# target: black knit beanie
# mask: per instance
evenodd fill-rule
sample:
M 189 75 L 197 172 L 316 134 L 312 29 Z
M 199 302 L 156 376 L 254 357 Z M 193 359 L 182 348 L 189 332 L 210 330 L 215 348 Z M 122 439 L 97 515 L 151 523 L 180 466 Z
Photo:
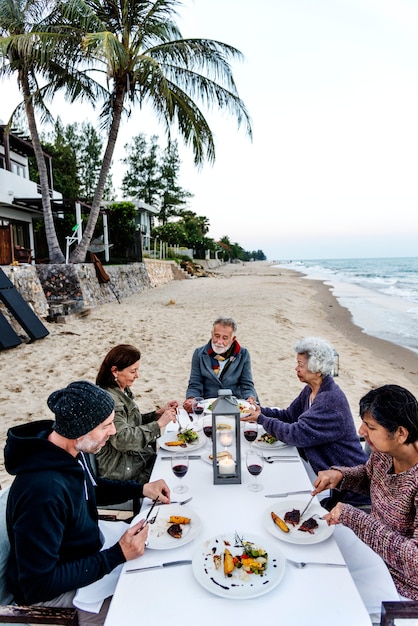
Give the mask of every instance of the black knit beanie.
M 47 402 L 48 406 L 55 415 L 55 422 L 53 429 L 63 437 L 73 440 L 88 433 L 110 416 L 115 406 L 114 400 L 110 394 L 96 385 L 84 380 L 71 383 L 66 387 L 53 392 L 48 398 Z

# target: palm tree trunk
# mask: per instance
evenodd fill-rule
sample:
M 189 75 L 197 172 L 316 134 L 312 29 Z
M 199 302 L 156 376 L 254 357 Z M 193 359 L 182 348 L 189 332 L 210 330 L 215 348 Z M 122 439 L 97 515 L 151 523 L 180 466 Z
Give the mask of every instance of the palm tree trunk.
M 20 76 L 20 82 L 24 99 L 25 109 L 31 138 L 39 173 L 41 191 L 42 205 L 46 236 L 50 263 L 65 263 L 65 258 L 62 252 L 57 238 L 53 219 L 50 195 L 49 192 L 49 183 L 46 164 L 38 132 L 36 122 L 35 114 L 27 75 L 23 72 Z
M 110 128 L 109 136 L 100 171 L 97 185 L 95 191 L 89 218 L 81 240 L 72 253 L 70 259 L 70 263 L 81 263 L 85 261 L 86 256 L 91 239 L 92 239 L 99 214 L 107 177 L 109 173 L 120 126 L 125 92 L 123 87 L 117 91 L 113 106 L 112 121 Z

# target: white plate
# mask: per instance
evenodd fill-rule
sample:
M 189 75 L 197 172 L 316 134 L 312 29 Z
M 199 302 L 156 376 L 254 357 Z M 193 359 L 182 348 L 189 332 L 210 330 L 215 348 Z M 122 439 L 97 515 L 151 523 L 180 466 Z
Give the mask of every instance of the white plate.
M 241 399 L 238 399 L 238 404 L 241 405 L 240 408 L 240 417 L 244 417 L 249 415 L 250 413 L 248 410 L 250 406 L 250 403 L 245 400 Z M 211 413 L 211 408 L 208 408 L 218 399 L 216 398 L 205 399 L 205 409 L 204 409 L 206 413 Z
M 204 451 L 201 451 L 201 460 L 202 460 L 212 466 L 213 466 L 213 461 L 211 457 L 212 453 L 212 451 L 209 451 L 205 449 Z
M 259 440 L 262 434 L 264 434 L 265 433 L 261 433 L 261 434 L 252 444 L 254 447 L 265 450 L 275 450 L 286 447 L 289 445 L 277 439 L 274 443 L 270 444 L 266 442 L 262 441 Z
M 201 460 L 202 460 L 211 465 L 213 465 L 213 462 L 210 456 L 213 453 L 211 452 L 206 449 L 203 451 L 201 451 Z
M 151 517 L 156 513 L 158 513 L 155 523 L 148 526 L 149 530 L 148 537 L 148 548 L 158 550 L 170 549 L 182 546 L 190 542 L 200 533 L 201 523 L 199 516 L 192 510 L 184 505 L 174 504 L 159 505 L 154 508 Z M 191 520 L 190 524 L 185 525 L 181 525 L 183 530 L 182 537 L 177 539 L 168 534 L 167 530 L 170 525 L 169 518 L 173 515 L 179 515 L 185 517 L 189 517 Z M 145 518 L 150 508 L 150 506 L 139 513 L 132 521 L 131 526 L 140 520 Z
M 212 466 L 213 466 L 213 461 L 211 457 L 212 453 L 212 451 L 208 451 L 206 450 L 201 453 L 201 459 Z
M 278 585 L 284 576 L 285 568 L 285 559 L 277 547 L 264 539 L 251 533 L 238 533 L 239 537 L 265 549 L 268 554 L 268 563 L 267 568 L 263 575 L 247 574 L 240 569 L 235 569 L 231 576 L 225 577 L 223 570 L 223 564 L 217 571 L 213 560 L 214 550 L 222 555 L 226 546 L 234 556 L 242 553 L 242 548 L 235 546 L 235 531 L 213 537 L 202 544 L 193 556 L 192 565 L 193 572 L 198 582 L 206 589 L 215 595 L 230 599 L 244 599 L 257 597 L 266 594 Z
M 328 526 L 326 521 L 317 519 L 318 526 L 313 535 L 307 532 L 302 532 L 298 530 L 298 526 L 294 527 L 288 523 L 289 529 L 288 533 L 283 532 L 272 520 L 271 515 L 272 511 L 283 519 L 286 512 L 290 511 L 294 509 L 298 509 L 302 512 L 309 500 L 309 494 L 307 494 L 306 499 L 294 500 L 285 499 L 275 502 L 267 508 L 263 515 L 263 523 L 266 529 L 275 537 L 285 542 L 295 544 L 313 544 L 322 542 L 329 538 L 332 534 L 334 530 L 334 526 Z M 312 502 L 301 523 L 317 512 L 321 516 L 329 512 L 316 502 Z
M 202 433 L 198 433 L 198 439 L 193 443 L 187 443 L 186 447 L 176 446 L 170 446 L 166 445 L 166 442 L 177 441 L 177 432 L 168 432 L 170 433 L 165 433 L 159 438 L 157 440 L 158 445 L 165 450 L 169 451 L 174 454 L 178 454 L 193 453 L 193 451 L 198 449 L 204 446 L 207 440 L 206 436 Z

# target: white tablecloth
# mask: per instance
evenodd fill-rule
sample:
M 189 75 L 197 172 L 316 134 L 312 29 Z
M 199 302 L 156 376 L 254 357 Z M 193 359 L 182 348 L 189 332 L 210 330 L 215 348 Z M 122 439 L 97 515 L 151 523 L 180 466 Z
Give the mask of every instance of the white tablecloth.
M 120 565 L 111 572 L 97 581 L 77 590 L 73 602 L 76 607 L 85 611 L 96 613 L 100 611 L 103 601 L 114 593 L 123 565 Z M 104 538 L 102 549 L 110 547 L 118 541 L 127 528 L 126 522 L 118 521 L 99 521 L 99 525 Z
M 182 497 L 194 496 L 188 506 L 199 515 L 201 522 L 201 533 L 189 544 L 165 551 L 147 549 L 144 556 L 124 565 L 107 617 L 106 626 L 119 626 L 124 623 L 135 624 L 154 623 L 158 620 L 175 620 L 183 626 L 205 626 L 217 622 L 242 625 L 250 620 L 266 624 L 272 622 L 297 626 L 336 624 L 340 626 L 370 626 L 370 618 L 347 568 L 326 568 L 308 567 L 301 570 L 287 563 L 285 575 L 279 585 L 263 596 L 243 601 L 235 601 L 213 595 L 197 582 L 190 566 L 160 569 L 126 575 L 125 570 L 180 559 L 191 559 L 197 548 L 206 540 L 217 534 L 232 532 L 238 529 L 264 537 L 267 543 L 274 542 L 285 557 L 300 561 L 345 562 L 333 536 L 321 543 L 306 546 L 286 543 L 274 538 L 264 527 L 262 520 L 263 512 L 276 500 L 264 498 L 266 494 L 313 488 L 302 462 L 266 464 L 258 480 L 263 484 L 263 492 L 250 492 L 246 485 L 254 480 L 247 471 L 244 462 L 242 468 L 242 485 L 214 485 L 212 466 L 202 460 L 191 460 L 187 475 L 182 479 L 189 489 Z M 164 478 L 171 488 L 179 481 L 172 474 L 170 462 L 160 458 L 173 453 L 161 449 L 151 478 Z M 287 447 L 282 450 L 282 455 L 296 453 L 296 449 Z M 249 445 L 242 438 L 242 457 Z M 195 453 L 205 455 L 205 448 Z M 145 499 L 144 508 L 151 503 Z M 172 499 L 180 499 L 173 492 Z

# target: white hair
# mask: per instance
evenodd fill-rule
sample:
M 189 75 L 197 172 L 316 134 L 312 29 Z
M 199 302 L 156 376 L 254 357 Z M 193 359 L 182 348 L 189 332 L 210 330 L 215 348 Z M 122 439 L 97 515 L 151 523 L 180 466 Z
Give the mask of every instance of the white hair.
M 212 329 L 213 328 L 218 324 L 232 328 L 234 335 L 237 331 L 237 325 L 234 319 L 230 317 L 218 317 L 213 323 Z
M 307 337 L 298 341 L 295 346 L 294 349 L 297 354 L 302 354 L 308 356 L 308 368 L 310 372 L 315 373 L 319 372 L 324 376 L 331 374 L 334 368 L 335 352 L 332 346 L 324 339 L 317 337 Z

